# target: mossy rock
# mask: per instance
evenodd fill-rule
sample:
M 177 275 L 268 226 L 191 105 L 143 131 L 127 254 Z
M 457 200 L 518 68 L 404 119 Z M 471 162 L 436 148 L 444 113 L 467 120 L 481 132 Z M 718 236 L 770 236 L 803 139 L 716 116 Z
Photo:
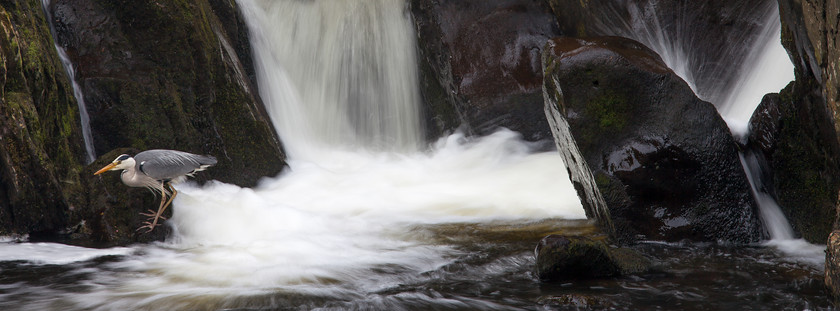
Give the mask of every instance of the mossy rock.
M 212 170 L 198 180 L 214 179 L 243 186 L 254 186 L 263 177 L 277 175 L 285 166 L 285 154 L 253 84 L 250 56 L 244 62 L 239 56 L 250 55 L 244 21 L 233 1 L 212 0 L 188 1 L 153 1 L 56 0 L 52 6 L 57 25 L 58 39 L 66 48 L 77 69 L 87 103 L 96 154 L 102 154 L 118 148 L 128 147 L 140 149 L 173 149 L 216 156 L 220 163 Z
M 561 133 L 561 127 L 552 127 L 559 150 L 579 149 L 583 159 L 567 160 L 572 173 L 579 171 L 571 168 L 584 161 L 591 172 L 591 177 L 609 210 L 609 215 L 618 241 L 631 241 L 638 238 L 671 241 L 678 240 L 752 242 L 761 240 L 762 234 L 756 205 L 738 155 L 739 147 L 713 105 L 698 98 L 684 81 L 668 68 L 656 53 L 638 42 L 620 37 L 603 37 L 579 38 L 561 37 L 550 40 L 544 51 L 546 112 L 551 120 L 566 119 L 570 134 Z
M 44 16 L 40 1 L 34 0 L 0 2 L 0 79 L 0 235 L 15 234 L 36 237 L 49 237 L 66 229 L 69 192 L 79 187 L 78 173 L 85 158 L 77 105 L 72 96 L 72 90 L 53 44 L 49 26 Z
M 836 204 L 840 187 L 840 150 L 831 120 L 819 91 L 819 86 L 801 77 L 796 81 L 791 83 L 779 94 L 768 94 L 756 110 L 750 122 L 749 148 L 766 168 L 762 173 L 763 189 L 775 197 L 785 215 L 796 233 L 809 242 L 820 244 L 825 242 L 835 223 Z
M 596 240 L 585 237 L 577 236 L 549 235 L 541 240 L 536 248 L 536 272 L 541 281 L 564 281 L 568 280 L 613 277 L 641 273 L 649 270 L 651 266 L 650 260 L 631 249 L 611 247 L 602 240 Z

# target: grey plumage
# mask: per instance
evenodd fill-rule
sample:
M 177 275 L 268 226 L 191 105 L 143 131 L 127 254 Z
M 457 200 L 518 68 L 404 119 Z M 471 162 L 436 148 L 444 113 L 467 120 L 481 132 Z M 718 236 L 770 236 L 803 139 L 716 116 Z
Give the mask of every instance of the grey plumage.
M 111 170 L 122 170 L 121 179 L 124 184 L 133 187 L 146 187 L 161 194 L 161 204 L 156 212 L 152 210 L 141 215 L 149 216 L 150 220 L 137 230 L 145 228 L 153 230 L 166 207 L 170 204 L 177 194 L 176 190 L 171 186 L 171 182 L 178 182 L 196 173 L 216 164 L 217 160 L 211 156 L 199 155 L 173 150 L 157 149 L 140 152 L 133 157 L 125 154 L 119 156 L 110 164 L 97 171 L 95 175 Z
M 174 181 L 189 176 L 210 166 L 214 165 L 218 162 L 214 157 L 210 156 L 199 155 L 173 150 L 156 149 L 141 152 L 134 156 L 136 163 L 136 169 L 148 176 L 156 180 L 165 181 Z

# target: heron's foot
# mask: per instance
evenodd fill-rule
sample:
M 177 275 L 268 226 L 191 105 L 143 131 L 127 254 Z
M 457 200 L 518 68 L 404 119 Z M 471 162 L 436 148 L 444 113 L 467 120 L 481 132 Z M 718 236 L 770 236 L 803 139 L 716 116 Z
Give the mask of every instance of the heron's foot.
M 150 218 L 150 220 L 156 217 L 161 219 L 166 220 L 167 218 L 161 215 L 158 215 L 154 210 L 150 209 L 145 213 L 138 213 L 141 215 L 146 216 Z
M 154 230 L 155 227 L 160 226 L 162 225 L 155 222 L 145 221 L 142 226 L 137 229 L 136 231 L 140 231 L 144 229 L 147 229 L 143 232 L 140 233 L 148 233 Z
M 158 221 L 162 219 L 162 220 L 166 220 L 167 218 L 159 215 L 152 210 L 150 210 L 146 213 L 139 213 L 142 215 L 148 217 L 147 221 L 143 222 L 141 227 L 138 228 L 137 231 L 145 230 L 146 231 L 141 233 L 148 233 L 154 230 L 154 228 L 161 225 Z

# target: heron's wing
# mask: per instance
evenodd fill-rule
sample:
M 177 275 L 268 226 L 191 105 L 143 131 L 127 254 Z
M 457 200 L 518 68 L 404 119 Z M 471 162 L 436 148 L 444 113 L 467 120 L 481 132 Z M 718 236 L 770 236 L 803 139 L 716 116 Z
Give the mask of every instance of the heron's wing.
M 136 162 L 137 169 L 141 172 L 157 180 L 168 180 L 175 179 L 216 164 L 217 162 L 215 158 L 211 156 L 198 155 L 174 150 L 167 150 L 160 149 L 145 151 L 137 154 L 134 158 Z

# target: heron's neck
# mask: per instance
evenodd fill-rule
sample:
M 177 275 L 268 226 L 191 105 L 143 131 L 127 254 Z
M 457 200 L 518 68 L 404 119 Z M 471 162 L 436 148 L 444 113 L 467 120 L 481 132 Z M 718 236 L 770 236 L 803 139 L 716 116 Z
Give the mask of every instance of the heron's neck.
M 151 178 L 141 174 L 137 174 L 137 172 L 134 168 L 130 168 L 122 171 L 121 175 L 121 179 L 123 182 L 125 184 L 132 187 L 151 187 L 155 188 L 157 182 Z

